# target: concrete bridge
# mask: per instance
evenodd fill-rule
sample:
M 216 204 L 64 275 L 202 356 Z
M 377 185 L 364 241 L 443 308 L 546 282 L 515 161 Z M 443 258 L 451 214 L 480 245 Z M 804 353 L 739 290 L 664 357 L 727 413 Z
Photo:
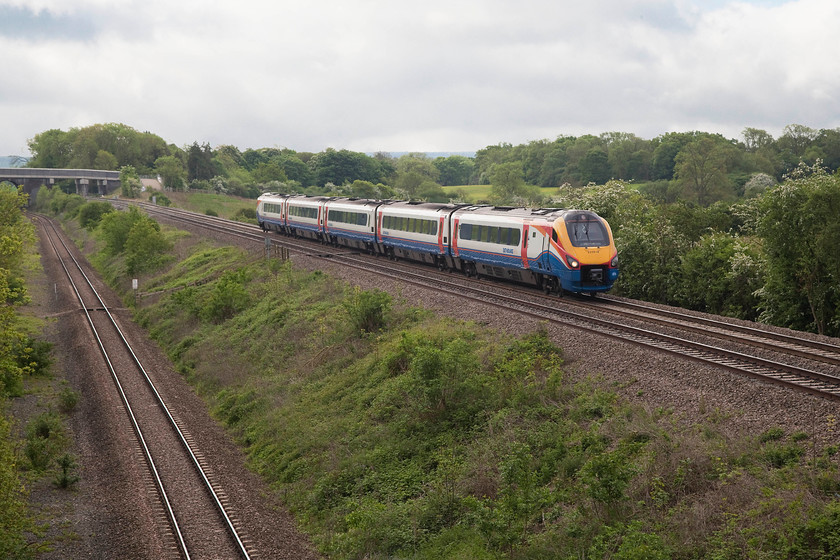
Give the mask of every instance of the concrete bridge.
M 43 185 L 52 186 L 59 180 L 74 179 L 76 188 L 76 193 L 83 196 L 96 192 L 104 196 L 120 187 L 119 171 L 72 169 L 28 168 L 0 168 L 0 182 L 10 182 L 18 186 L 23 186 L 24 192 L 30 195 L 30 202 L 35 198 L 38 188 Z

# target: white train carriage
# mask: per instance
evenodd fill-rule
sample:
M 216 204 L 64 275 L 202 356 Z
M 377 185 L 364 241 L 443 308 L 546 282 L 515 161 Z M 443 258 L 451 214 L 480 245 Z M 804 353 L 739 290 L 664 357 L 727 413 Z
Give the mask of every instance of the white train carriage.
M 286 205 L 286 223 L 287 231 L 290 235 L 308 238 L 320 241 L 324 240 L 325 210 L 325 204 L 334 198 L 319 196 L 300 195 L 288 197 Z
M 531 224 L 538 220 L 544 221 L 544 217 L 524 208 L 477 206 L 470 206 L 458 210 L 453 216 L 453 225 L 455 232 L 451 249 L 452 257 L 468 275 L 481 275 L 497 277 L 530 284 L 540 284 L 540 257 L 544 243 L 543 235 L 537 230 L 531 231 Z M 532 262 L 535 266 L 536 271 L 531 268 Z
M 415 202 L 389 202 L 382 203 L 377 210 L 378 241 L 381 252 L 392 258 L 404 258 L 433 264 L 442 268 L 446 266 L 450 236 L 450 215 L 461 206 L 450 204 Z
M 265 193 L 258 198 L 256 214 L 259 227 L 264 231 L 286 232 L 286 203 L 289 195 L 274 193 Z
M 326 222 L 324 228 L 325 240 L 335 245 L 340 245 L 375 252 L 376 236 L 376 209 L 382 203 L 375 201 L 362 199 L 341 198 L 325 201 Z

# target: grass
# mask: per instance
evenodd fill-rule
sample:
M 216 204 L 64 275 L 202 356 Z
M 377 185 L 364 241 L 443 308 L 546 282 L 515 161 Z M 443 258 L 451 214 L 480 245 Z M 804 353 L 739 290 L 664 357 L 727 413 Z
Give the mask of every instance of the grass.
M 219 217 L 230 219 L 239 211 L 243 209 L 254 210 L 256 207 L 257 201 L 253 199 L 241 198 L 228 195 L 205 193 L 171 192 L 167 191 L 165 194 L 171 201 L 174 206 L 199 213 L 203 214 L 210 210 L 216 212 Z
M 807 433 L 788 434 L 774 426 L 755 439 L 738 439 L 723 430 L 716 413 L 688 422 L 662 409 L 650 410 L 621 401 L 607 382 L 596 374 L 574 378 L 563 369 L 563 353 L 541 330 L 518 339 L 473 324 L 436 316 L 385 294 L 359 291 L 321 273 L 295 270 L 289 262 L 258 260 L 238 249 L 210 247 L 202 240 L 185 237 L 179 249 L 184 257 L 148 283 L 167 291 L 138 311 L 137 316 L 246 451 L 250 464 L 285 502 L 322 552 L 330 558 L 717 558 L 820 558 L 840 554 L 840 545 L 830 536 L 839 530 L 837 450 L 813 451 Z M 246 302 L 216 314 L 220 302 Z
M 460 186 L 448 186 L 442 187 L 445 192 L 452 197 L 460 199 L 470 203 L 486 203 L 490 200 L 492 191 L 491 185 L 462 185 Z M 557 195 L 557 188 L 539 188 L 540 191 L 547 199 Z

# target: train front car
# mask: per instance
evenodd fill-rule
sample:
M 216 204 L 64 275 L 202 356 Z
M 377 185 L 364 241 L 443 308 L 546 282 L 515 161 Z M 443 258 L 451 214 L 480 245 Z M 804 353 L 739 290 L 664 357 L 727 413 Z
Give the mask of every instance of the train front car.
M 609 224 L 594 212 L 578 210 L 565 210 L 553 221 L 551 248 L 549 252 L 552 268 L 558 276 L 563 288 L 568 291 L 593 294 L 610 290 L 619 274 L 617 252 Z

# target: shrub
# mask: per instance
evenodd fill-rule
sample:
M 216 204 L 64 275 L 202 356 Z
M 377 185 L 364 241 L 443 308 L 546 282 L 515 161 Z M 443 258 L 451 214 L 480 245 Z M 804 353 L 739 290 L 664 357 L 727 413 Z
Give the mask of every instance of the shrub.
M 840 558 L 840 503 L 835 501 L 827 506 L 823 512 L 809 521 L 803 526 L 796 530 L 793 539 L 794 543 L 788 552 L 790 558 L 815 559 L 823 559 Z
M 235 212 L 232 217 L 232 220 L 252 223 L 256 223 L 256 210 L 253 208 L 241 208 Z
M 155 200 L 158 206 L 163 206 L 168 207 L 172 204 L 170 199 L 164 194 L 160 192 L 157 192 L 150 195 L 148 200 L 151 201 Z
M 343 304 L 349 315 L 354 328 L 361 333 L 371 333 L 379 330 L 385 326 L 392 299 L 389 294 L 379 291 L 364 291 L 356 286 L 353 291 L 346 297 Z
M 112 212 L 103 216 L 100 222 L 99 229 L 102 235 L 107 254 L 114 256 L 120 254 L 123 250 L 131 230 L 134 225 L 144 217 L 135 207 L 130 207 L 126 212 Z
M 66 435 L 60 419 L 54 412 L 45 412 L 33 418 L 26 427 L 26 442 L 24 448 L 25 453 L 30 462 L 32 468 L 37 471 L 45 470 L 50 464 L 54 456 L 64 444 Z
M 60 471 L 55 480 L 55 483 L 59 488 L 66 489 L 80 480 L 79 476 L 75 474 L 75 471 L 78 466 L 74 457 L 74 456 L 68 453 L 64 453 L 57 461 Z
M 245 287 L 245 283 L 249 280 L 248 272 L 242 268 L 238 270 L 225 272 L 215 284 L 208 301 L 202 310 L 202 318 L 217 323 L 227 320 L 246 308 L 250 303 L 251 299 Z
M 157 222 L 147 217 L 141 217 L 130 229 L 124 245 L 127 273 L 132 274 L 153 270 L 159 266 L 165 253 L 171 249 L 172 245 L 163 235 Z
M 16 361 L 18 366 L 23 374 L 28 375 L 42 375 L 48 372 L 52 362 L 51 352 L 52 344 L 46 341 L 41 341 L 28 337 L 18 345 Z
M 116 211 L 111 204 L 104 202 L 88 202 L 79 208 L 78 214 L 78 218 L 80 225 L 89 231 L 94 230 L 99 224 L 103 215 Z
M 0 413 L 0 558 L 16 558 L 25 557 L 22 552 L 25 548 L 26 542 L 23 535 L 28 522 L 25 489 L 17 472 L 16 455 L 10 436 L 10 428 L 9 423 L 4 416 Z
M 78 393 L 68 388 L 64 388 L 58 395 L 59 409 L 66 414 L 72 412 L 75 408 L 78 402 Z
M 795 465 L 804 454 L 804 450 L 798 446 L 794 445 L 768 445 L 765 449 L 763 455 L 766 462 L 773 468 L 780 468 L 791 465 Z
M 784 437 L 785 433 L 783 429 L 779 427 L 774 427 L 769 429 L 759 436 L 759 441 L 762 443 L 781 440 Z

